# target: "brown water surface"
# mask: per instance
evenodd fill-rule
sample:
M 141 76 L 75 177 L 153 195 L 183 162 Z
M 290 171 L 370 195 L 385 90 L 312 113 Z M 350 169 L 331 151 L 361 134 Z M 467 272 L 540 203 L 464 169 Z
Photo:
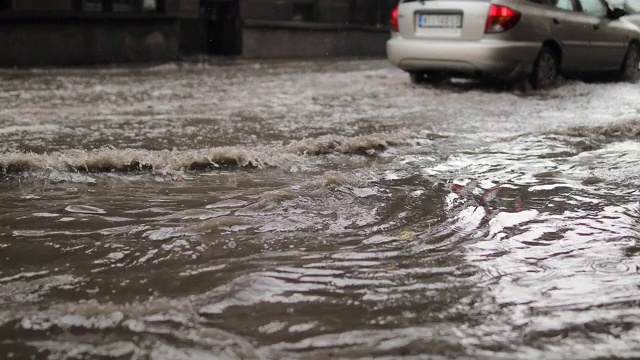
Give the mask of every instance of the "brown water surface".
M 640 86 L 628 84 L 568 82 L 546 93 L 523 93 L 462 81 L 436 87 L 410 85 L 406 75 L 381 61 L 334 62 L 240 63 L 229 66 L 174 64 L 145 69 L 7 70 L 0 72 L 0 356 L 4 358 L 83 359 L 202 359 L 451 358 L 524 359 L 640 357 L 639 225 L 640 213 Z

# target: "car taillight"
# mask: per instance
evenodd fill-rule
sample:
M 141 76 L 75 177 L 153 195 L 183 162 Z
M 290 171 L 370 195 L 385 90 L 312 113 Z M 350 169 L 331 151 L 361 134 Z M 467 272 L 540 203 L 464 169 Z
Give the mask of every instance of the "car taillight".
M 485 33 L 497 33 L 502 32 L 508 30 L 512 28 L 517 24 L 520 19 L 521 15 L 520 13 L 509 8 L 509 7 L 491 4 L 489 9 L 487 21 L 485 31 Z
M 398 19 L 398 6 L 397 6 L 392 10 L 390 20 L 390 25 L 391 31 L 396 32 L 400 31 L 399 30 Z

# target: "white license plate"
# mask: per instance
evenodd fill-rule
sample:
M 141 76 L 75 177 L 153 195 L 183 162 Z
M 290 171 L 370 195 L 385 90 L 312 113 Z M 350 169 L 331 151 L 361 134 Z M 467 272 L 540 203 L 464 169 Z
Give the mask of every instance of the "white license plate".
M 419 16 L 418 23 L 420 28 L 460 28 L 462 24 L 462 15 L 456 14 L 457 15 L 443 14 L 424 14 Z

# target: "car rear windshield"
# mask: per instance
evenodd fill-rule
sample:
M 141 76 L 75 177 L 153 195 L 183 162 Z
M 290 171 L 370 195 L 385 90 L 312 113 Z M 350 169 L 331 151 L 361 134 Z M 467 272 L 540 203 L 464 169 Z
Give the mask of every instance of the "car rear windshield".
M 634 13 L 632 14 L 640 13 L 640 0 L 627 0 L 625 4 L 625 9 L 627 12 L 628 13 Z

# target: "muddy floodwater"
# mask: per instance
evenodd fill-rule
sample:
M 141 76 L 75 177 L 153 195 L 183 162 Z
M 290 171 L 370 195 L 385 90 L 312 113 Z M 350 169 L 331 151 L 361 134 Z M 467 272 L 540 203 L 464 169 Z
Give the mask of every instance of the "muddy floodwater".
M 241 62 L 228 65 L 172 64 L 152 67 L 50 70 L 0 70 L 0 358 L 31 359 L 445 359 L 640 359 L 640 84 L 565 81 L 556 90 L 526 93 L 461 80 L 436 86 L 411 84 L 407 75 L 380 60 L 269 63 Z

